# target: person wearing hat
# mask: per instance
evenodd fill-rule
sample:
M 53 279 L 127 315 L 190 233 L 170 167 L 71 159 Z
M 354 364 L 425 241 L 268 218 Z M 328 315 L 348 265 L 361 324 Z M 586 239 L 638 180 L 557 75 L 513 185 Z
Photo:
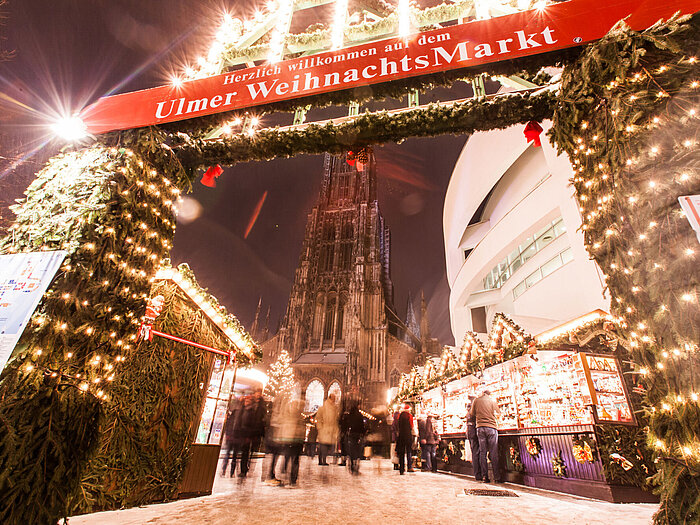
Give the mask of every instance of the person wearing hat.
M 413 428 L 413 417 L 410 411 L 411 407 L 409 403 L 405 403 L 398 417 L 397 430 L 397 436 L 396 447 L 399 460 L 399 469 L 400 475 L 404 474 L 406 470 L 413 473 L 412 460 Z
M 496 416 L 500 413 L 499 408 L 495 400 L 490 397 L 490 391 L 486 388 L 480 397 L 473 401 L 470 413 L 476 420 L 476 428 L 479 445 L 479 453 L 480 469 L 485 483 L 489 483 L 487 455 L 491 462 L 495 481 L 497 484 L 503 481 L 499 470 L 498 455 L 498 428 Z

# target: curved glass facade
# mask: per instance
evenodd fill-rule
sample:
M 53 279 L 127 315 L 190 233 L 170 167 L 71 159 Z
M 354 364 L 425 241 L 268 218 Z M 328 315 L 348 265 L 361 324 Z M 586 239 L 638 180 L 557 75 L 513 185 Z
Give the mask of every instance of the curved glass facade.
M 526 262 L 546 246 L 565 233 L 566 229 L 562 218 L 559 217 L 541 229 L 532 236 L 528 237 L 518 244 L 512 252 L 490 271 L 483 280 L 483 290 L 490 290 L 497 289 L 503 286 L 508 279 Z

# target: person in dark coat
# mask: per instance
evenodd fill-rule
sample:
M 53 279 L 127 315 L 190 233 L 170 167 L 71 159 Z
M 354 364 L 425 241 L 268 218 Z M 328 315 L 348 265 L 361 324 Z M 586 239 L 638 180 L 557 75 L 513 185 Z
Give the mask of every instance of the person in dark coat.
M 224 447 L 223 445 L 224 455 L 221 476 L 225 476 L 229 462 L 231 462 L 231 469 L 230 476 L 233 476 L 236 468 L 235 423 L 239 408 L 239 401 L 234 398 L 231 402 L 227 411 L 227 415 L 224 427 L 223 438 Z
M 254 394 L 245 397 L 241 414 L 239 447 L 241 455 L 241 463 L 239 477 L 246 478 L 250 465 L 251 452 L 257 449 L 264 433 L 265 417 L 266 408 L 260 391 L 256 391 Z
M 396 447 L 399 460 L 399 471 L 402 476 L 406 470 L 413 473 L 412 460 L 413 426 L 413 417 L 410 412 L 410 405 L 406 403 L 398 417 L 397 430 L 397 436 Z
M 425 464 L 423 468 L 433 472 L 437 472 L 437 466 L 436 449 L 439 442 L 439 433 L 435 430 L 434 421 L 432 415 L 428 414 L 426 418 L 418 421 L 419 438 L 423 459 Z
M 473 472 L 476 480 L 481 482 L 483 479 L 483 474 L 481 469 L 480 452 L 479 443 L 476 426 L 476 416 L 471 414 L 471 407 L 473 402 L 476 397 L 474 396 L 469 396 L 470 402 L 467 409 L 467 436 L 470 446 L 471 451 Z
M 396 407 L 391 418 L 391 443 L 390 454 L 392 461 L 394 470 L 399 470 L 398 451 L 397 447 L 398 431 L 398 423 L 399 417 L 401 410 Z
M 344 400 L 340 413 L 339 420 L 339 433 L 340 453 L 341 461 L 338 466 L 345 466 L 346 464 L 348 453 L 347 445 L 348 427 L 349 406 L 348 402 Z
M 363 442 L 365 431 L 365 425 L 364 418 L 359 409 L 357 402 L 352 402 L 345 422 L 347 429 L 347 448 L 350 461 L 350 472 L 353 474 L 359 474 L 359 463 L 362 453 Z

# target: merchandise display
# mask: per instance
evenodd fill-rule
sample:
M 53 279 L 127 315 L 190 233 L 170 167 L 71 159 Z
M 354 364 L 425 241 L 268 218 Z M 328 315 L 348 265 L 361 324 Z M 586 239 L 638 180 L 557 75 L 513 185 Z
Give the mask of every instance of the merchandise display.
M 599 422 L 635 423 L 616 360 L 612 357 L 561 351 L 544 351 L 534 355 L 526 355 L 485 369 L 479 376 L 471 375 L 451 382 L 440 388 L 435 388 L 423 393 L 421 401 L 422 410 L 442 415 L 442 428 L 445 435 L 465 433 L 470 396 L 479 396 L 485 390 L 489 390 L 492 398 L 499 404 L 498 426 L 500 430 L 504 430 L 593 424 Z
M 205 400 L 195 442 L 199 444 L 212 444 L 217 445 L 221 442 L 224 424 L 235 373 L 234 366 L 227 366 L 224 359 L 216 358 L 207 390 L 207 396 Z

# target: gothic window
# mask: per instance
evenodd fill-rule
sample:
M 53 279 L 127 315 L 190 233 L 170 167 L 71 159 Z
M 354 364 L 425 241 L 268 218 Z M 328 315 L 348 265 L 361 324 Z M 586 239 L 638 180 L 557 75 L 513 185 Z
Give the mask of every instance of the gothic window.
M 344 172 L 337 175 L 337 199 L 340 200 L 348 199 L 350 196 L 350 186 L 351 172 Z
M 333 335 L 334 318 L 336 302 L 336 297 L 329 297 L 327 302 L 325 322 L 324 323 L 324 330 L 323 335 L 324 339 L 332 339 Z
M 332 271 L 333 267 L 335 235 L 335 227 L 333 223 L 328 223 L 323 226 L 322 235 L 322 239 L 319 256 L 319 272 L 328 272 Z
M 334 244 L 326 244 L 321 246 L 320 252 L 319 263 L 319 268 L 321 272 L 329 272 L 333 270 Z
M 312 380 L 306 388 L 305 405 L 305 412 L 315 412 L 323 404 L 325 389 L 324 385 L 318 380 Z
M 346 304 L 346 298 L 341 296 L 338 307 L 338 312 L 336 328 L 336 338 L 340 340 L 344 339 L 343 331 L 344 325 L 343 327 L 344 321 L 344 312 Z
M 350 270 L 352 266 L 352 260 L 353 242 L 345 242 L 340 244 L 339 261 L 339 268 L 343 270 Z
M 349 222 L 344 224 L 341 231 L 341 242 L 339 248 L 339 268 L 343 270 L 347 270 L 351 269 L 352 263 L 352 256 L 354 240 L 353 229 L 353 224 Z
M 330 394 L 335 394 L 336 398 L 336 403 L 339 403 L 341 399 L 342 393 L 342 391 L 340 385 L 338 381 L 334 381 L 331 385 L 328 390 L 328 396 L 332 395 Z
M 395 368 L 391 371 L 390 378 L 390 386 L 393 387 L 398 387 L 400 382 L 400 377 L 401 375 L 399 371 Z
M 323 230 L 323 236 L 322 240 L 326 242 L 330 242 L 335 240 L 335 228 L 333 224 L 328 223 L 324 225 Z
M 323 298 L 319 294 L 315 307 L 315 313 L 313 327 L 313 337 L 320 338 L 321 334 L 323 314 Z

